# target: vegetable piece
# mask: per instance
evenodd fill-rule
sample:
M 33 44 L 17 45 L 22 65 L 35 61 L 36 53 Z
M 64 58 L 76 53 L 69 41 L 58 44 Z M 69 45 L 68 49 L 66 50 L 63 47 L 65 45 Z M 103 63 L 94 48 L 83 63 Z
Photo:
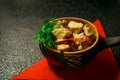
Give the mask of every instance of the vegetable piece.
M 79 42 L 82 43 L 80 42 L 85 42 L 89 44 L 93 43 L 92 42 L 90 38 L 86 36 L 78 38 L 76 38 L 63 39 L 59 39 L 57 42 L 62 44 L 63 43 L 69 43 L 73 41 Z

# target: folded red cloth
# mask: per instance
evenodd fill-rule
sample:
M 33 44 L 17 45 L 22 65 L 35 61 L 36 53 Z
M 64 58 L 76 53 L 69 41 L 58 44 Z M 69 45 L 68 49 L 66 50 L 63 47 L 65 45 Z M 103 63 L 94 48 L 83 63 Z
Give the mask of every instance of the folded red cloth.
M 91 62 L 84 66 L 76 69 L 72 69 L 68 70 L 67 69 L 63 69 L 53 66 L 50 65 L 46 59 L 47 58 L 43 58 L 31 66 L 26 69 L 22 72 L 21 72 L 9 80 L 120 80 L 119 71 L 119 69 L 117 63 L 115 59 L 112 51 L 111 48 L 108 48 L 98 53 L 96 56 Z M 101 36 L 106 37 L 106 36 L 103 29 L 101 24 L 99 20 L 96 20 L 94 23 L 94 24 L 97 28 Z

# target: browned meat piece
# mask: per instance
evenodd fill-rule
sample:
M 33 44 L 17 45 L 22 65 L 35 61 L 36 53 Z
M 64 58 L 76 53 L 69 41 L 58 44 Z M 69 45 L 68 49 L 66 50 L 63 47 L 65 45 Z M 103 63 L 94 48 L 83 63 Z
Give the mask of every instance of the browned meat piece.
M 70 21 L 68 24 L 68 28 L 69 26 L 70 30 L 71 28 L 74 33 L 78 33 L 82 31 L 83 29 L 83 25 L 84 24 L 73 21 Z
M 70 45 L 66 44 L 61 44 L 57 45 L 57 50 L 64 51 L 68 51 L 70 49 Z
M 54 36 L 58 39 L 62 39 L 68 37 L 70 37 L 72 35 L 72 31 L 66 28 L 57 28 L 52 31 L 52 32 Z
M 90 35 L 95 34 L 93 30 L 94 29 L 92 29 L 86 24 L 83 28 L 84 32 L 86 36 L 92 36 Z

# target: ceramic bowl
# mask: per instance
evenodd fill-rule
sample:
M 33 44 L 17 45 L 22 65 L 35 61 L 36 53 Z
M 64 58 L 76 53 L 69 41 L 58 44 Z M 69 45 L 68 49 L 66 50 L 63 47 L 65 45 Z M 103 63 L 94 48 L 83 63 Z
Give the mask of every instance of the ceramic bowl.
M 53 48 L 48 47 L 43 44 L 39 44 L 41 50 L 44 55 L 47 59 L 49 63 L 62 68 L 67 68 L 67 69 L 80 67 L 83 66 L 93 60 L 97 53 L 105 48 L 110 45 L 111 47 L 111 42 L 112 41 L 108 41 L 112 38 L 108 39 L 104 39 L 101 37 L 100 36 L 94 24 L 87 20 L 81 18 L 71 17 L 61 17 L 63 18 L 58 18 L 54 21 L 64 20 L 68 20 L 71 21 L 69 20 L 80 22 L 87 24 L 93 29 L 95 33 L 96 39 L 93 44 L 89 47 L 85 49 L 79 51 L 69 52 L 64 52 L 57 50 Z M 119 42 L 120 40 L 116 39 L 119 41 L 116 41 Z M 112 44 L 115 43 L 117 43 L 115 42 L 112 43 Z

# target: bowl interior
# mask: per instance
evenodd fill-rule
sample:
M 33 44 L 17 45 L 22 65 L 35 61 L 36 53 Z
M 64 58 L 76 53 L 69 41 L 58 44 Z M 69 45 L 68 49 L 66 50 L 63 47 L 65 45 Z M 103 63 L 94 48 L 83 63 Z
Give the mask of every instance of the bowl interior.
M 71 17 L 61 17 L 63 18 L 58 18 L 53 21 L 62 21 L 60 20 L 72 21 L 81 22 L 90 26 L 91 28 L 95 33 L 94 35 L 96 36 L 96 39 L 93 44 L 89 47 L 85 49 L 77 51 L 69 52 L 65 51 L 61 53 L 66 54 L 76 54 L 84 52 L 89 50 L 94 47 L 97 43 L 99 38 L 99 35 L 97 30 L 95 26 L 89 21 L 81 18 Z M 52 50 L 54 52 L 60 53 L 62 52 L 58 50 L 53 48 L 50 48 L 44 45 L 44 46 L 50 50 Z

